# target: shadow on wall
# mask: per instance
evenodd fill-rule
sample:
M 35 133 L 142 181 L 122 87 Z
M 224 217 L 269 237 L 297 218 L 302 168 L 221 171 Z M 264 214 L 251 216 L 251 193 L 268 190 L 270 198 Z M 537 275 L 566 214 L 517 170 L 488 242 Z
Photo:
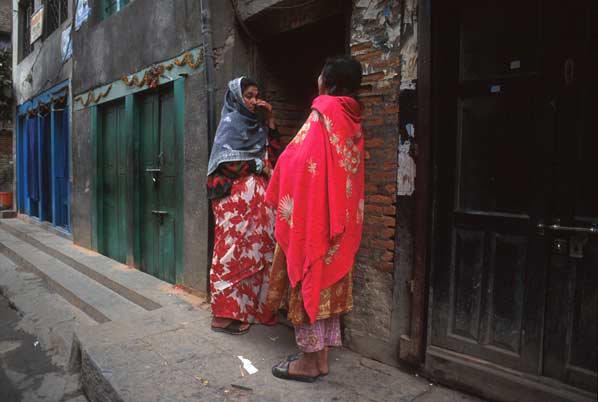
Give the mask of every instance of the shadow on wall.
M 258 79 L 261 85 L 264 98 L 272 103 L 276 120 L 282 137 L 283 146 L 288 144 L 309 114 L 311 102 L 317 95 L 317 79 L 327 57 L 345 54 L 347 39 L 345 17 L 341 14 L 268 38 L 258 46 Z

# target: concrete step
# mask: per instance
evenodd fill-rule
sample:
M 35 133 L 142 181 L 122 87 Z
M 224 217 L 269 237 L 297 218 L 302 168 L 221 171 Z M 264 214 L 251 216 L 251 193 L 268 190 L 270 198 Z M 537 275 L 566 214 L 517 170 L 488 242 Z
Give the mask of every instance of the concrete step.
M 81 310 L 98 323 L 102 323 L 115 320 L 124 320 L 136 315 L 143 314 L 146 310 L 128 300 L 54 257 L 28 243 L 23 241 L 4 230 L 0 228 L 0 251 L 16 264 L 32 271 L 45 279 L 52 288 L 72 304 Z
M 8 219 L 0 222 L 0 227 L 14 236 L 30 244 L 68 265 L 82 274 L 94 280 L 148 311 L 152 311 L 172 302 L 165 292 L 170 285 L 140 271 L 134 269 L 93 251 L 76 246 L 69 240 L 47 231 L 45 229 L 18 219 Z
M 0 212 L 0 219 L 7 219 L 16 218 L 17 216 L 17 215 L 16 211 L 12 210 L 3 210 L 1 211 Z

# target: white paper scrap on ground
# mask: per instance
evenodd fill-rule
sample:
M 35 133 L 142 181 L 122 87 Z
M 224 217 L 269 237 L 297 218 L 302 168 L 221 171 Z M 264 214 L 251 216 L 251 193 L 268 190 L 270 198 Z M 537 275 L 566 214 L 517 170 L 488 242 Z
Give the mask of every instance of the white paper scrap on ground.
M 251 375 L 257 373 L 258 371 L 258 369 L 254 366 L 250 360 L 246 359 L 242 356 L 238 356 L 238 357 L 242 362 L 243 364 L 243 368 L 247 373 Z

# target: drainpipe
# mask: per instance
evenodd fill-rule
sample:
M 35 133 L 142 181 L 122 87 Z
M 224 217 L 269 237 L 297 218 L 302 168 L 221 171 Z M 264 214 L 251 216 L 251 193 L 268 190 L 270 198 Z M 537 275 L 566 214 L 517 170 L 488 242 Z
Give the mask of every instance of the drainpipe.
M 214 59 L 212 41 L 212 24 L 209 3 L 210 0 L 200 0 L 200 6 L 202 25 L 202 33 L 205 69 L 205 85 L 207 93 L 206 108 L 207 106 L 207 130 L 208 158 L 211 152 L 216 129 L 215 79 L 214 72 Z M 214 231 L 215 221 L 209 201 L 208 204 L 208 245 L 206 267 L 206 291 L 208 295 L 210 291 L 209 285 L 210 281 L 209 276 L 214 245 Z
M 209 0 L 200 0 L 201 15 L 202 21 L 202 33 L 205 67 L 205 82 L 207 94 L 207 101 L 208 151 L 211 152 L 214 137 L 216 128 L 216 114 L 214 74 L 214 60 L 212 46 L 212 24 L 209 4 Z

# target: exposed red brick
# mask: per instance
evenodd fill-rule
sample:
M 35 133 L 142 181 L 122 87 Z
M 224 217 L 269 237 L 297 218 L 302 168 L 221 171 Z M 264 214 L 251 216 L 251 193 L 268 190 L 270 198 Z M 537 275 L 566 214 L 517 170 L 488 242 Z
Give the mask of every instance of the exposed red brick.
M 387 250 L 393 250 L 395 246 L 395 245 L 394 241 L 390 240 L 371 240 L 370 244 L 372 248 L 375 248 Z
M 360 98 L 361 102 L 365 104 L 378 103 L 382 103 L 383 101 L 383 97 L 379 95 L 375 95 L 371 94 L 373 95 L 362 95 Z
M 359 52 L 365 50 L 371 49 L 374 47 L 373 46 L 372 42 L 364 42 L 362 43 L 361 43 L 351 46 L 351 52 L 354 53 Z
M 392 204 L 395 200 L 387 196 L 379 195 L 371 195 L 366 197 L 367 204 L 368 203 L 377 203 L 388 204 Z
M 392 262 L 383 262 L 376 264 L 375 268 L 376 267 L 379 270 L 385 272 L 392 272 L 394 269 L 394 263 Z
M 373 82 L 378 81 L 385 78 L 383 77 L 385 76 L 384 72 L 377 72 L 369 74 L 363 76 L 363 82 Z
M 380 126 L 384 124 L 384 118 L 380 117 L 376 117 L 372 118 L 369 118 L 364 121 L 363 125 L 367 127 L 371 127 Z
M 389 262 L 393 261 L 394 257 L 394 252 L 389 251 L 385 251 L 380 258 L 381 260 L 385 262 Z
M 366 147 L 373 148 L 382 147 L 385 143 L 385 142 L 383 138 L 372 138 L 370 139 L 366 139 L 365 144 Z
M 366 220 L 372 223 L 377 223 L 387 226 L 385 227 L 390 227 L 394 228 L 396 225 L 396 221 L 394 217 L 382 216 L 372 216 L 366 215 Z
M 383 210 L 382 212 L 386 215 L 394 216 L 396 213 L 396 207 L 394 206 L 385 206 L 387 207 L 383 207 L 382 206 Z
M 371 51 L 362 53 L 354 54 L 354 57 L 361 62 L 369 62 L 373 64 L 372 62 L 375 61 L 384 59 L 383 58 L 384 52 L 376 49 Z

